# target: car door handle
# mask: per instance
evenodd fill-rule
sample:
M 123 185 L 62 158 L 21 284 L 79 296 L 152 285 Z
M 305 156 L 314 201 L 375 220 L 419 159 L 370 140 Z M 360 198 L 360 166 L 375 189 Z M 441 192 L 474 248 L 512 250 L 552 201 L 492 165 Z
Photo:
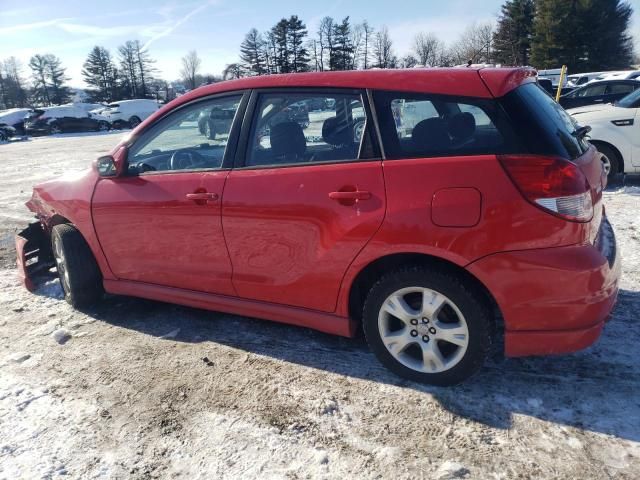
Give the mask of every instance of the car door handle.
M 338 191 L 329 193 L 329 198 L 335 200 L 367 200 L 371 198 L 371 193 L 367 191 Z
M 196 201 L 215 201 L 219 198 L 218 194 L 214 193 L 206 192 L 198 192 L 196 193 L 190 193 L 186 194 L 186 198 L 189 200 Z

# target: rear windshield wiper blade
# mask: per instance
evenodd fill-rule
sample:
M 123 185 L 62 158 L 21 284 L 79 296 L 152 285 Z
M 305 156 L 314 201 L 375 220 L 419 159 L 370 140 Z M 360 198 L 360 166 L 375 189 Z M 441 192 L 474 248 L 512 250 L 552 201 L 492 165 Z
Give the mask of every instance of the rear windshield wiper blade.
M 580 139 L 585 137 L 592 129 L 592 127 L 588 126 L 583 126 L 578 128 L 572 133 L 575 137 Z

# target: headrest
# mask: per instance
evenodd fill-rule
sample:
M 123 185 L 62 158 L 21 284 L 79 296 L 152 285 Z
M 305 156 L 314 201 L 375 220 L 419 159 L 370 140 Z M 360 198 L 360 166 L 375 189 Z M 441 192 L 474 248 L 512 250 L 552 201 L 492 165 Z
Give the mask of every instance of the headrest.
M 451 144 L 451 140 L 448 134 L 445 121 L 440 118 L 436 117 L 423 120 L 416 124 L 412 132 L 411 142 L 414 149 L 421 152 L 441 151 L 449 148 Z
M 338 117 L 330 117 L 323 122 L 322 131 L 322 139 L 328 144 L 337 147 L 348 145 L 353 143 L 353 133 L 351 127 L 347 121 L 340 122 Z
M 470 112 L 463 112 L 455 115 L 448 120 L 447 125 L 450 136 L 453 138 L 454 142 L 462 142 L 467 140 L 474 135 L 476 128 L 476 123 L 475 118 Z
M 297 122 L 291 121 L 285 121 L 272 126 L 270 130 L 270 141 L 272 152 L 274 156 L 283 156 L 285 157 L 294 156 L 303 157 L 306 151 L 306 141 L 302 127 Z

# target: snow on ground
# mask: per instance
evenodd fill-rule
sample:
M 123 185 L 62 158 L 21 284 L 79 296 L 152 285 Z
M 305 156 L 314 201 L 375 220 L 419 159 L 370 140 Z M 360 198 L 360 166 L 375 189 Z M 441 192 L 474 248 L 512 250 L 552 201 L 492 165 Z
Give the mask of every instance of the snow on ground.
M 640 323 L 640 181 L 611 187 L 605 195 L 608 213 L 617 233 L 625 265 L 618 306 L 599 343 L 584 352 L 558 357 L 503 360 L 498 354 L 478 376 L 461 386 L 448 389 L 424 386 L 397 378 L 379 365 L 361 338 L 345 339 L 289 326 L 124 297 L 109 297 L 99 306 L 83 313 L 74 311 L 63 301 L 59 285 L 53 276 L 31 295 L 16 282 L 10 237 L 30 216 L 23 206 L 34 183 L 69 170 L 83 168 L 114 145 L 122 134 L 49 137 L 0 147 L 0 478 L 431 478 L 435 479 L 596 478 L 635 479 L 640 471 Z

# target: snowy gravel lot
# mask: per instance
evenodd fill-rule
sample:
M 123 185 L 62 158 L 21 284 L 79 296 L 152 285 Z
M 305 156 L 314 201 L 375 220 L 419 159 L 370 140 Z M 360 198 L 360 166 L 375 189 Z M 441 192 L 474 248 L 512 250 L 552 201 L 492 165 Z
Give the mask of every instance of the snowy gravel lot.
M 63 301 L 58 281 L 51 279 L 32 295 L 19 286 L 15 276 L 13 233 L 31 218 L 24 205 L 33 184 L 73 169 L 80 169 L 113 146 L 124 132 L 95 135 L 68 135 L 0 145 L 0 479 L 63 478 L 367 478 L 502 479 L 553 478 L 564 479 L 640 479 L 640 179 L 630 179 L 607 190 L 606 204 L 623 256 L 624 274 L 617 308 L 599 343 L 586 351 L 562 357 L 506 360 L 496 356 L 478 376 L 461 386 L 448 389 L 429 387 L 398 379 L 381 368 L 360 337 L 350 340 L 288 326 L 137 299 L 111 297 L 93 311 L 75 312 Z

